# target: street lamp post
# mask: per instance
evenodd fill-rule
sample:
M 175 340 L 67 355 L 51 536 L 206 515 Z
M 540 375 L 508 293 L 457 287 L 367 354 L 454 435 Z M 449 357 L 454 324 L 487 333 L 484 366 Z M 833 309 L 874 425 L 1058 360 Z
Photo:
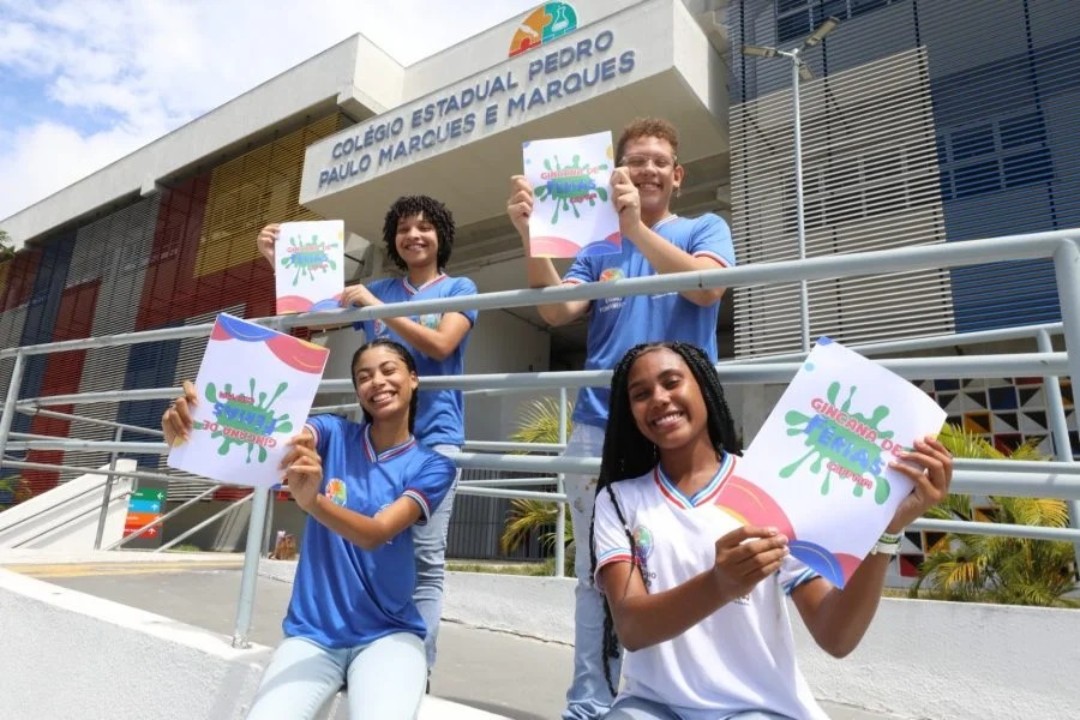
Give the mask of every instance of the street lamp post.
M 817 45 L 838 26 L 839 22 L 836 17 L 829 17 L 824 21 L 806 38 L 801 46 L 788 51 L 768 46 L 742 45 L 742 52 L 744 56 L 769 58 L 778 56 L 790 60 L 792 73 L 793 145 L 795 179 L 797 244 L 798 248 L 798 259 L 803 260 L 806 256 L 806 251 L 801 136 L 800 81 L 807 81 L 813 79 L 813 74 L 809 67 L 801 58 L 801 51 Z M 810 318 L 807 280 L 803 279 L 800 283 L 800 326 L 802 351 L 808 353 L 810 349 Z

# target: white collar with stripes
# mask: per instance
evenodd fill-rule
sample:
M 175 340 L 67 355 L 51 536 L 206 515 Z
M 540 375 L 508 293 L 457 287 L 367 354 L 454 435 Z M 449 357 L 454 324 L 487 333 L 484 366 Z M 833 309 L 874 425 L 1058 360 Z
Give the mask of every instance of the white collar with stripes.
M 376 452 L 374 444 L 370 436 L 371 428 L 370 424 L 365 424 L 363 435 L 363 444 L 365 456 L 369 462 L 384 462 L 400 455 L 406 452 L 418 443 L 415 438 L 411 433 L 407 440 L 397 445 L 380 452 Z
M 412 285 L 407 276 L 402 278 L 402 282 L 407 292 L 411 295 L 416 294 L 450 277 L 444 273 L 440 272 L 432 279 L 418 287 Z
M 713 503 L 724 483 L 731 474 L 735 466 L 734 456 L 729 453 L 724 453 L 717 471 L 709 482 L 688 499 L 667 476 L 659 464 L 654 468 L 653 477 L 660 491 L 668 500 L 681 509 L 690 509 Z

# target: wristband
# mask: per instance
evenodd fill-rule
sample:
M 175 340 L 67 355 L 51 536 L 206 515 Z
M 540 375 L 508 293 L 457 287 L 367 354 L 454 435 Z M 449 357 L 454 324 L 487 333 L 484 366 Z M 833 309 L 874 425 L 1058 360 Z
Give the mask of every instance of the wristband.
M 900 549 L 902 537 L 902 533 L 895 534 L 884 532 L 869 553 L 871 554 L 880 554 L 894 556 L 898 554 Z

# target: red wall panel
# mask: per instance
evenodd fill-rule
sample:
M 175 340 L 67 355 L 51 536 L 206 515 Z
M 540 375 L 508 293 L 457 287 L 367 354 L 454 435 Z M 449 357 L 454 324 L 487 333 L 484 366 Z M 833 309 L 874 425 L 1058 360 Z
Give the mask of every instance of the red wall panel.
M 56 323 L 51 341 L 61 341 L 90 337 L 100 284 L 100 278 L 68 289 L 62 293 Z M 86 350 L 49 354 L 40 392 L 41 396 L 78 393 Z M 26 470 L 23 475 L 34 496 L 58 485 L 58 471 Z M 63 437 L 67 437 L 70 421 L 43 417 L 34 417 L 29 429 L 31 433 Z M 45 451 L 35 450 L 28 453 L 27 461 L 61 465 L 64 451 Z M 69 405 L 49 408 L 64 413 L 77 412 L 77 408 Z

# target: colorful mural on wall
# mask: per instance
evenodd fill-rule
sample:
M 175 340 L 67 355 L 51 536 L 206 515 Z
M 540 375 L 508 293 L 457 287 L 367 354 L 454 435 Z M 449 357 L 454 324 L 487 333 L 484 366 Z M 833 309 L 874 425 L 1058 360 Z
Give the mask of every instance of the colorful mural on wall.
M 344 127 L 344 117 L 334 114 L 315 121 L 215 167 L 167 186 L 161 191 L 78 228 L 65 230 L 0 265 L 0 348 L 185 325 L 204 314 L 226 310 L 249 318 L 274 314 L 273 271 L 256 252 L 254 238 L 266 222 L 321 219 L 297 204 L 304 147 Z M 180 383 L 186 355 L 201 355 L 203 342 L 170 341 L 34 357 L 26 364 L 20 398 L 81 392 L 174 386 Z M 91 418 L 155 427 L 166 401 L 140 401 L 53 408 Z M 19 415 L 12 426 L 16 431 L 104 440 L 113 438 L 114 429 L 80 420 L 72 421 Z M 103 466 L 109 459 L 101 453 L 38 451 L 27 453 L 28 461 L 86 466 Z M 34 496 L 55 486 L 62 477 L 58 471 L 5 471 L 4 476 L 22 475 L 19 484 Z M 0 361 L 0 387 L 7 387 L 14 361 Z M 159 467 L 158 456 L 136 458 L 143 468 Z M 151 438 L 129 436 L 124 439 L 146 440 Z

